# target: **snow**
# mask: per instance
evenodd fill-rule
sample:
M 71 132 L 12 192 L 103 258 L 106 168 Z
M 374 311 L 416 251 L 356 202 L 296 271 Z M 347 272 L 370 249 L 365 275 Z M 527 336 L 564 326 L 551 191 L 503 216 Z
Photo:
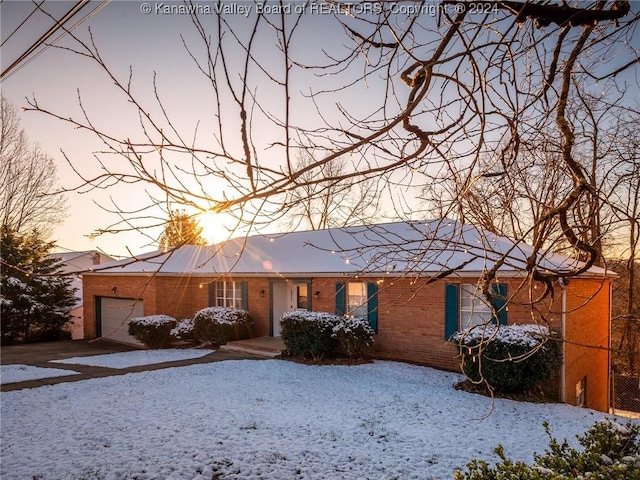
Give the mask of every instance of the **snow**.
M 28 365 L 16 364 L 11 365 L 4 365 L 0 366 L 0 383 L 5 384 L 14 383 L 18 382 L 71 375 L 75 375 L 79 373 L 71 370 L 52 368 L 37 367 Z
M 214 350 L 206 349 L 164 349 L 160 350 L 142 350 L 111 354 L 77 357 L 51 361 L 51 363 L 57 363 L 83 365 L 121 369 L 137 366 L 146 365 L 190 359 L 199 358 L 214 352 Z
M 533 254 L 533 247 L 448 219 L 392 223 L 266 235 L 255 235 L 237 238 L 212 246 L 185 246 L 170 252 L 159 250 L 135 257 L 106 264 L 96 269 L 97 273 L 121 274 L 126 273 L 145 273 L 208 275 L 232 272 L 236 274 L 268 276 L 343 273 L 381 275 L 415 272 L 431 275 L 452 269 L 459 275 L 477 274 L 494 267 L 498 260 L 502 260 L 498 272 L 512 274 L 525 270 L 529 256 Z M 542 251 L 537 254 L 537 262 L 541 270 L 559 273 L 571 272 L 582 266 L 580 262 L 558 254 Z M 602 277 L 608 272 L 598 267 L 591 267 L 586 274 Z
M 129 322 L 130 324 L 133 323 L 143 326 L 159 326 L 176 322 L 176 319 L 168 315 L 162 314 L 156 314 L 142 317 L 132 318 Z
M 459 375 L 401 363 L 379 362 L 357 366 L 308 366 L 280 360 L 246 360 L 210 363 L 130 374 L 2 393 L 2 457 L 0 476 L 5 480 L 29 478 L 50 479 L 90 478 L 111 479 L 125 478 L 187 480 L 219 478 L 224 479 L 314 479 L 337 478 L 345 480 L 374 479 L 451 479 L 454 471 L 476 456 L 491 461 L 498 459 L 492 451 L 500 442 L 511 459 L 532 462 L 534 451 L 543 452 L 549 443 L 541 423 L 549 422 L 552 434 L 577 446 L 575 435 L 584 433 L 593 423 L 608 416 L 599 412 L 560 404 L 533 404 L 489 398 L 455 390 L 452 386 L 461 379 Z
M 473 345 L 484 339 L 497 339 L 504 343 L 520 345 L 534 348 L 541 344 L 543 339 L 548 337 L 550 333 L 548 328 L 544 326 L 536 324 L 525 324 L 503 325 L 483 324 L 456 333 L 450 338 L 454 342 L 461 342 L 465 345 Z

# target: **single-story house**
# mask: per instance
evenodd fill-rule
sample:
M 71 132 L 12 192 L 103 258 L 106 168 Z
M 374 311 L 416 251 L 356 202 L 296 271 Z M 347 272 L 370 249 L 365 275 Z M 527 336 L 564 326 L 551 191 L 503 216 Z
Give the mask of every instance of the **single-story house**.
M 88 250 L 86 251 L 71 251 L 54 253 L 49 256 L 58 260 L 58 273 L 71 277 L 71 285 L 75 290 L 76 302 L 69 313 L 70 319 L 64 327 L 70 332 L 73 340 L 84 339 L 83 295 L 82 290 L 82 272 L 89 271 L 98 265 L 114 261 L 114 258 L 104 254 L 96 250 Z
M 525 267 L 533 248 L 453 220 L 439 220 L 404 222 L 235 238 L 214 246 L 186 246 L 170 252 L 158 251 L 108 264 L 102 270 L 83 275 L 85 334 L 86 338 L 104 337 L 127 342 L 137 341 L 126 333 L 126 320 L 131 317 L 164 313 L 180 320 L 207 306 L 228 306 L 248 309 L 254 322 L 254 336 L 280 336 L 280 316 L 291 309 L 334 312 L 367 318 L 376 333 L 374 351 L 375 357 L 405 361 L 447 370 L 460 370 L 456 346 L 447 340 L 455 331 L 491 319 L 491 313 L 477 287 L 484 274 L 500 262 L 492 288 L 501 307 L 500 320 L 503 324 L 546 322 L 563 337 L 563 365 L 557 377 L 557 397 L 561 401 L 607 412 L 609 405 L 610 272 L 594 266 L 580 275 L 554 282 L 554 295 L 536 303 L 544 285 L 526 280 Z M 548 273 L 569 273 L 581 264 L 577 260 L 544 251 L 535 258 L 539 269 Z

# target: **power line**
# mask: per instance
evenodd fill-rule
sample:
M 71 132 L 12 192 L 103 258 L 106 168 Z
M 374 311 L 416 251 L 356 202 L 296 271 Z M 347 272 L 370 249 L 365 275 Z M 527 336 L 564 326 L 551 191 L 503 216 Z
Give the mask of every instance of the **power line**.
M 59 20 L 35 42 L 8 67 L 0 75 L 0 79 L 4 78 L 7 74 L 21 63 L 43 43 L 67 22 L 87 5 L 89 4 L 90 0 L 80 0 Z M 37 6 L 40 10 L 41 7 Z
M 5 77 L 9 78 L 23 68 L 36 59 L 50 47 L 55 44 L 82 23 L 97 13 L 108 4 L 112 0 L 103 0 L 101 3 L 75 23 L 70 28 L 64 28 L 64 31 L 52 41 L 44 46 L 43 48 L 25 61 Z
M 36 6 L 26 18 L 16 27 L 13 31 L 0 45 L 1 48 L 17 31 L 18 31 L 35 12 L 39 10 L 41 5 L 43 4 L 45 0 L 43 0 L 38 4 L 36 4 Z

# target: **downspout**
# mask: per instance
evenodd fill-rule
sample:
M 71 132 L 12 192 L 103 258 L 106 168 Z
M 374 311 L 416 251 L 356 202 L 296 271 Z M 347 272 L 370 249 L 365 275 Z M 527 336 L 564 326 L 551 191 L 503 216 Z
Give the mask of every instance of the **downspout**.
M 562 289 L 561 300 L 561 313 L 562 347 L 562 365 L 560 375 L 560 400 L 562 403 L 566 403 L 566 342 L 563 340 L 566 340 L 566 286 L 563 285 Z
M 614 413 L 615 407 L 615 403 L 612 397 L 612 384 L 613 379 L 611 374 L 612 370 L 612 352 L 611 348 L 612 330 L 612 282 L 610 277 L 609 280 L 609 295 L 608 324 L 608 342 L 607 346 L 608 348 L 607 352 L 608 356 L 607 385 L 607 389 L 608 409 L 610 413 Z M 614 390 L 613 394 L 615 394 Z

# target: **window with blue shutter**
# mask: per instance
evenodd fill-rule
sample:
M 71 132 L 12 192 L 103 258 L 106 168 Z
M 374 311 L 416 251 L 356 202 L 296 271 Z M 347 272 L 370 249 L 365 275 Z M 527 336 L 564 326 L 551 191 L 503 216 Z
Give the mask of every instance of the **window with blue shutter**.
M 503 325 L 507 325 L 507 310 L 506 306 L 507 294 L 507 284 L 501 283 L 491 285 L 491 290 L 493 298 L 493 301 L 498 311 L 499 316 L 498 319 L 499 324 Z M 495 324 L 496 322 L 495 315 L 492 320 Z
M 360 318 L 366 319 L 376 334 L 378 330 L 378 285 L 374 282 L 352 282 L 348 283 L 344 282 L 336 282 L 336 313 L 339 315 L 348 315 Z
M 491 321 L 503 325 L 507 325 L 507 310 L 506 306 L 507 294 L 507 284 L 500 283 L 491 285 L 492 298 L 498 311 L 498 319 L 493 315 L 491 307 L 482 294 L 477 284 L 445 284 L 445 341 L 449 339 L 455 332 Z

